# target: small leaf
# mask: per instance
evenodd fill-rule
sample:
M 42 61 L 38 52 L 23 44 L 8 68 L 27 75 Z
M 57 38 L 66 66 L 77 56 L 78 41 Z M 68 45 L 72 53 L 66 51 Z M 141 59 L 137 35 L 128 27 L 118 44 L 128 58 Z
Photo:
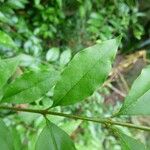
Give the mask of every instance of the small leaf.
M 144 144 L 137 140 L 125 134 L 118 130 L 117 132 L 117 136 L 118 136 L 120 141 L 122 150 L 146 150 L 146 148 Z
M 11 134 L 9 130 L 2 120 L 0 118 L 0 149 L 3 150 L 13 150 L 14 149 L 13 146 L 13 140 L 11 139 L 13 139 Z
M 134 82 L 128 95 L 125 99 L 124 103 L 120 110 L 117 114 L 118 115 L 150 115 L 150 107 L 149 109 L 150 103 L 150 75 L 150 66 L 147 66 L 146 68 L 142 70 L 141 74 L 139 76 Z
M 47 120 L 47 124 L 46 126 L 41 133 L 38 139 L 36 144 L 36 148 L 34 149 L 39 150 L 75 150 L 75 147 L 72 141 L 68 135 L 61 129 L 54 124 Z
M 85 49 L 81 51 L 77 54 L 75 56 L 64 70 L 62 73 L 61 78 L 57 83 L 54 90 L 54 94 L 53 101 L 54 101 L 53 106 L 74 104 L 75 103 L 80 101 L 91 95 L 100 85 L 102 85 L 111 70 L 111 64 L 116 54 L 118 46 L 120 42 L 120 37 L 118 37 L 118 38 L 106 41 L 101 43 Z
M 20 77 L 15 80 L 15 81 L 8 85 L 4 91 L 4 95 L 2 99 L 2 102 L 7 102 L 20 104 L 18 103 L 29 103 L 39 99 L 40 98 L 45 94 L 52 88 L 59 77 L 58 72 L 52 71 L 40 71 L 38 72 L 29 72 L 24 74 Z
M 64 51 L 63 51 L 60 56 L 60 63 L 63 67 L 64 66 L 70 61 L 71 57 L 71 51 L 72 50 L 68 49 Z
M 36 60 L 35 57 L 29 55 L 23 54 L 21 54 L 19 55 L 20 59 L 20 66 L 27 67 L 32 66 L 30 65 L 36 64 Z
M 16 46 L 14 42 L 13 41 L 10 36 L 5 33 L 1 31 L 0 32 L 0 45 L 11 48 L 16 48 Z
M 12 75 L 15 71 L 17 67 L 19 62 L 18 59 L 19 58 L 12 58 L 8 59 L 0 60 L 0 88 L 1 88 L 5 85 L 7 81 Z
M 56 61 L 59 57 L 59 49 L 55 47 L 54 47 L 50 49 L 49 49 L 46 55 L 46 60 L 50 62 L 52 62 Z

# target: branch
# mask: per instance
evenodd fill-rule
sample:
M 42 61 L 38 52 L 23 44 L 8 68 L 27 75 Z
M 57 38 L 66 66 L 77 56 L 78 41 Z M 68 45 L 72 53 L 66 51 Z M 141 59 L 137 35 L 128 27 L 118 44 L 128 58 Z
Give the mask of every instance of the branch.
M 65 117 L 73 119 L 77 119 L 81 120 L 94 122 L 102 124 L 111 125 L 115 125 L 122 126 L 130 128 L 138 129 L 148 131 L 150 132 L 150 127 L 146 126 L 141 126 L 130 123 L 127 123 L 115 121 L 105 118 L 98 118 L 98 119 L 90 117 L 83 116 L 79 116 L 75 115 L 62 113 L 56 112 L 45 110 L 29 109 L 19 108 L 4 106 L 0 106 L 0 109 L 5 109 L 15 111 L 27 112 L 32 113 L 36 113 L 41 114 L 45 116 L 46 115 L 52 115 Z

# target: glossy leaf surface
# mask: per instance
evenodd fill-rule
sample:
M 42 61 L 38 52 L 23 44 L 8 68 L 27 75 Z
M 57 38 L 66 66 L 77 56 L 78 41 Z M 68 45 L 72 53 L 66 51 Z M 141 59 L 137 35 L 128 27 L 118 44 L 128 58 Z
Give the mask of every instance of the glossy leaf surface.
M 68 65 L 64 70 L 61 75 L 61 78 L 57 83 L 54 90 L 54 98 L 53 108 L 54 106 L 63 105 L 68 105 L 76 103 L 84 99 L 89 96 L 101 85 L 102 85 L 111 70 L 111 65 L 114 58 L 116 54 L 120 41 L 120 37 L 118 37 L 118 38 L 106 41 L 95 45 L 85 49 L 76 54 L 74 57 Z

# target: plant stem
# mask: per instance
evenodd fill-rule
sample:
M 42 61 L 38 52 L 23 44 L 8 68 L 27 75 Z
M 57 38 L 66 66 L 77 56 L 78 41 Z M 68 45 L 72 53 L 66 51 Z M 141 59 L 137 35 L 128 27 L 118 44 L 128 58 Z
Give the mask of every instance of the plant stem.
M 130 123 L 122 122 L 114 121 L 110 119 L 106 118 L 95 118 L 84 116 L 80 116 L 69 114 L 62 113 L 58 112 L 56 112 L 45 110 L 29 109 L 20 108 L 12 107 L 4 106 L 0 106 L 0 109 L 5 109 L 15 111 L 20 111 L 25 112 L 36 113 L 41 114 L 45 116 L 46 115 L 52 115 L 65 117 L 73 119 L 77 119 L 81 120 L 94 122 L 108 125 L 115 125 L 122 126 L 130 128 L 138 129 L 148 131 L 150 132 L 150 127 L 146 126 L 141 126 Z

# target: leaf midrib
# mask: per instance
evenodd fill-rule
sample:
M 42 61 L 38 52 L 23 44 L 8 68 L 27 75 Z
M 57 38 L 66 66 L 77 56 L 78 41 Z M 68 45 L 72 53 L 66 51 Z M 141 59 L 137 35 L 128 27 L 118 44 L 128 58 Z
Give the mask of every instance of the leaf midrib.
M 128 144 L 124 139 L 121 134 L 120 137 L 127 147 L 128 148 L 130 149 L 128 150 L 132 150 Z
M 55 138 L 52 128 L 53 125 L 52 124 L 48 124 L 48 126 L 50 129 L 50 133 L 52 137 L 53 140 L 52 140 L 55 147 L 55 150 L 58 150 L 57 143 L 55 139 Z

